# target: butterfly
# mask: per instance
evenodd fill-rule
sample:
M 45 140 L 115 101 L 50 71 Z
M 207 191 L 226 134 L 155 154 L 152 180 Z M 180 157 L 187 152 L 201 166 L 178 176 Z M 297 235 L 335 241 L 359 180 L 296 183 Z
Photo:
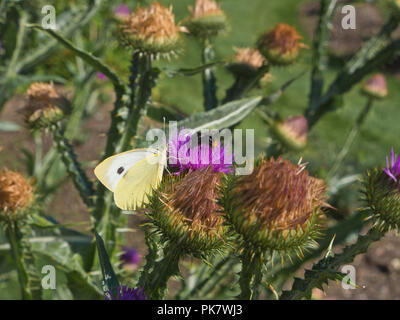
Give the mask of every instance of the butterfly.
M 148 195 L 152 190 L 158 186 L 162 179 L 163 173 L 167 163 L 167 148 L 163 147 L 159 150 L 154 148 L 136 149 L 121 153 L 110 157 L 101 162 L 94 170 L 96 176 L 104 186 L 114 193 L 114 199 L 116 206 L 123 210 L 135 210 L 148 202 Z

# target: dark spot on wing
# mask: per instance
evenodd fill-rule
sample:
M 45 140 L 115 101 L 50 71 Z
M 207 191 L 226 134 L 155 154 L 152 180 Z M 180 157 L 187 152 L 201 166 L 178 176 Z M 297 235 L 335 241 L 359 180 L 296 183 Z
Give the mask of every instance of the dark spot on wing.
M 117 172 L 118 174 L 122 174 L 124 172 L 124 168 L 123 167 L 119 167 L 121 168 L 118 168 Z

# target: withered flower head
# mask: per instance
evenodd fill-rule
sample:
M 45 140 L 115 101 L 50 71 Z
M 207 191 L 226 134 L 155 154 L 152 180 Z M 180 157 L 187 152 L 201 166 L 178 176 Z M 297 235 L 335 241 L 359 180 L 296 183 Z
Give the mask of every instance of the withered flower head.
M 162 190 L 161 194 L 152 197 L 150 201 L 150 207 L 152 218 L 163 234 L 171 241 L 176 243 L 185 250 L 187 254 L 191 254 L 198 257 L 206 255 L 225 246 L 224 233 L 225 235 L 224 219 L 221 213 L 221 207 L 217 202 L 219 190 L 223 173 L 214 170 L 211 166 L 188 173 L 180 182 L 169 184 L 168 182 L 163 185 L 169 189 Z M 161 201 L 163 210 L 160 210 L 158 201 Z
M 368 80 L 367 81 L 362 87 L 361 92 L 367 96 L 373 99 L 382 99 L 386 98 L 388 94 L 387 85 L 386 79 L 384 75 L 380 74 L 376 74 Z
M 280 65 L 287 65 L 293 63 L 297 58 L 299 54 L 300 48 L 308 47 L 298 41 L 302 39 L 302 36 L 298 33 L 296 29 L 287 24 L 280 23 L 271 31 L 261 36 L 258 42 L 258 47 L 260 51 L 268 60 L 271 64 Z
M 120 32 L 121 40 L 123 44 L 130 47 L 135 51 L 148 54 L 154 57 L 163 56 L 168 56 L 176 53 L 180 46 L 180 41 L 179 28 L 175 23 L 175 18 L 171 7 L 167 8 L 156 2 L 145 8 L 140 7 L 134 12 L 130 14 L 128 18 L 120 25 Z
M 319 221 L 322 214 L 321 208 L 327 205 L 325 201 L 326 186 L 322 180 L 309 176 L 304 164 L 296 165 L 287 160 L 271 158 L 270 162 L 263 159 L 251 175 L 244 176 L 237 181 L 234 189 L 232 198 L 234 202 L 233 212 L 227 213 L 229 219 L 238 233 L 242 235 L 245 243 L 266 250 L 288 251 L 292 250 L 301 251 L 305 247 L 312 245 L 315 237 L 319 235 L 320 227 Z
M 184 24 L 192 35 L 200 37 L 206 37 L 218 35 L 220 33 L 227 30 L 228 26 L 227 18 L 224 12 L 217 3 L 216 1 L 212 0 L 196 0 L 195 7 L 189 6 L 189 10 L 191 15 L 184 23 Z
M 26 93 L 27 104 L 23 110 L 24 115 L 29 126 L 35 129 L 44 128 L 61 120 L 63 117 L 67 107 L 67 100 L 56 91 L 53 83 L 42 83 L 36 82 L 31 84 Z
M 307 120 L 304 116 L 301 115 L 297 116 L 291 117 L 284 121 L 276 121 L 271 127 L 272 131 L 280 142 L 290 149 L 297 150 L 301 150 L 306 146 L 307 142 L 308 128 L 308 124 Z
M 258 69 L 267 64 L 267 60 L 265 58 L 257 49 L 249 48 L 238 48 L 240 49 L 235 49 L 237 53 L 236 54 L 229 66 L 229 69 L 232 73 L 245 76 L 252 76 Z
M 5 168 L 0 171 L 0 216 L 4 218 L 5 217 L 12 217 L 15 213 L 21 209 L 27 208 L 33 199 L 33 189 L 30 183 L 19 173 L 15 171 L 7 170 L 9 169 Z

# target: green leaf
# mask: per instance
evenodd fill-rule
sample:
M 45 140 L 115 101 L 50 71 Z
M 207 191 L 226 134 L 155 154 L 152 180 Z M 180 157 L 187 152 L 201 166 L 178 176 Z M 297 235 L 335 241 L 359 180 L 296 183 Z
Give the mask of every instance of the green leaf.
M 33 24 L 28 24 L 27 26 L 41 31 L 46 33 L 55 39 L 67 48 L 71 50 L 74 54 L 78 56 L 93 67 L 95 69 L 99 71 L 108 77 L 112 81 L 115 86 L 122 89 L 125 85 L 115 72 L 111 70 L 111 68 L 104 64 L 101 60 L 90 53 L 76 47 L 68 40 L 63 36 L 53 30 L 44 28 L 39 25 Z
M 95 231 L 96 240 L 98 251 L 99 259 L 103 276 L 103 279 L 105 287 L 104 293 L 110 293 L 114 297 L 118 297 L 118 288 L 120 285 L 117 277 L 113 269 L 108 255 L 106 251 L 104 243 L 100 235 Z
M 5 121 L 1 121 L 0 119 L 0 131 L 7 132 L 17 132 L 21 130 L 21 126 L 13 122 Z
M 194 114 L 186 119 L 178 122 L 178 128 L 183 127 L 186 129 L 192 129 L 194 133 L 204 129 L 221 129 L 229 127 L 241 121 L 245 118 L 262 102 L 263 98 L 261 95 L 256 97 L 248 98 L 235 101 L 226 104 L 206 112 Z

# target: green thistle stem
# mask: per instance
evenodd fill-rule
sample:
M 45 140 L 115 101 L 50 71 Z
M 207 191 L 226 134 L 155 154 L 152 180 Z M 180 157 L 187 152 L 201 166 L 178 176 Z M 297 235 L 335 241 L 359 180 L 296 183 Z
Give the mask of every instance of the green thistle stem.
M 13 221 L 9 221 L 6 226 L 5 230 L 5 234 L 10 245 L 13 259 L 16 265 L 17 272 L 21 290 L 22 299 L 27 300 L 32 300 L 32 293 L 29 288 L 29 279 L 28 272 L 25 267 L 23 262 L 21 237 L 17 222 Z
M 174 276 L 178 276 L 180 274 L 179 269 L 179 261 L 181 257 L 182 252 L 180 248 L 175 245 L 167 245 L 164 249 L 164 255 L 163 259 L 155 263 L 152 273 L 148 276 L 149 282 L 145 284 L 145 290 L 146 296 L 153 300 L 158 300 L 165 299 L 167 292 L 167 284 L 169 279 Z
M 81 167 L 77 159 L 72 146 L 67 138 L 65 137 L 64 130 L 59 124 L 53 124 L 50 128 L 52 136 L 62 160 L 65 165 L 68 172 L 84 203 L 90 208 L 92 207 L 93 203 L 93 198 L 94 192 L 92 184 L 89 180 L 84 172 Z
M 217 91 L 216 79 L 215 77 L 213 68 L 208 68 L 203 71 L 202 76 L 203 85 L 204 107 L 206 111 L 213 109 L 218 106 L 218 100 L 216 95 Z M 207 64 L 211 62 L 214 58 L 214 52 L 213 48 L 207 38 L 204 42 L 202 54 L 202 63 Z
M 360 129 L 364 122 L 372 107 L 373 103 L 373 99 L 369 98 L 365 106 L 358 116 L 350 132 L 342 149 L 339 153 L 335 160 L 334 164 L 331 169 L 328 173 L 326 180 L 329 181 L 336 173 L 342 164 L 344 159 L 350 150 L 351 146 L 353 145 L 354 141 L 360 130 Z
M 250 300 L 257 299 L 259 295 L 260 285 L 261 285 L 263 264 L 262 255 L 260 252 L 245 248 L 242 254 L 241 259 L 242 269 L 240 273 L 240 277 L 239 282 L 241 291 L 239 299 L 246 300 Z

